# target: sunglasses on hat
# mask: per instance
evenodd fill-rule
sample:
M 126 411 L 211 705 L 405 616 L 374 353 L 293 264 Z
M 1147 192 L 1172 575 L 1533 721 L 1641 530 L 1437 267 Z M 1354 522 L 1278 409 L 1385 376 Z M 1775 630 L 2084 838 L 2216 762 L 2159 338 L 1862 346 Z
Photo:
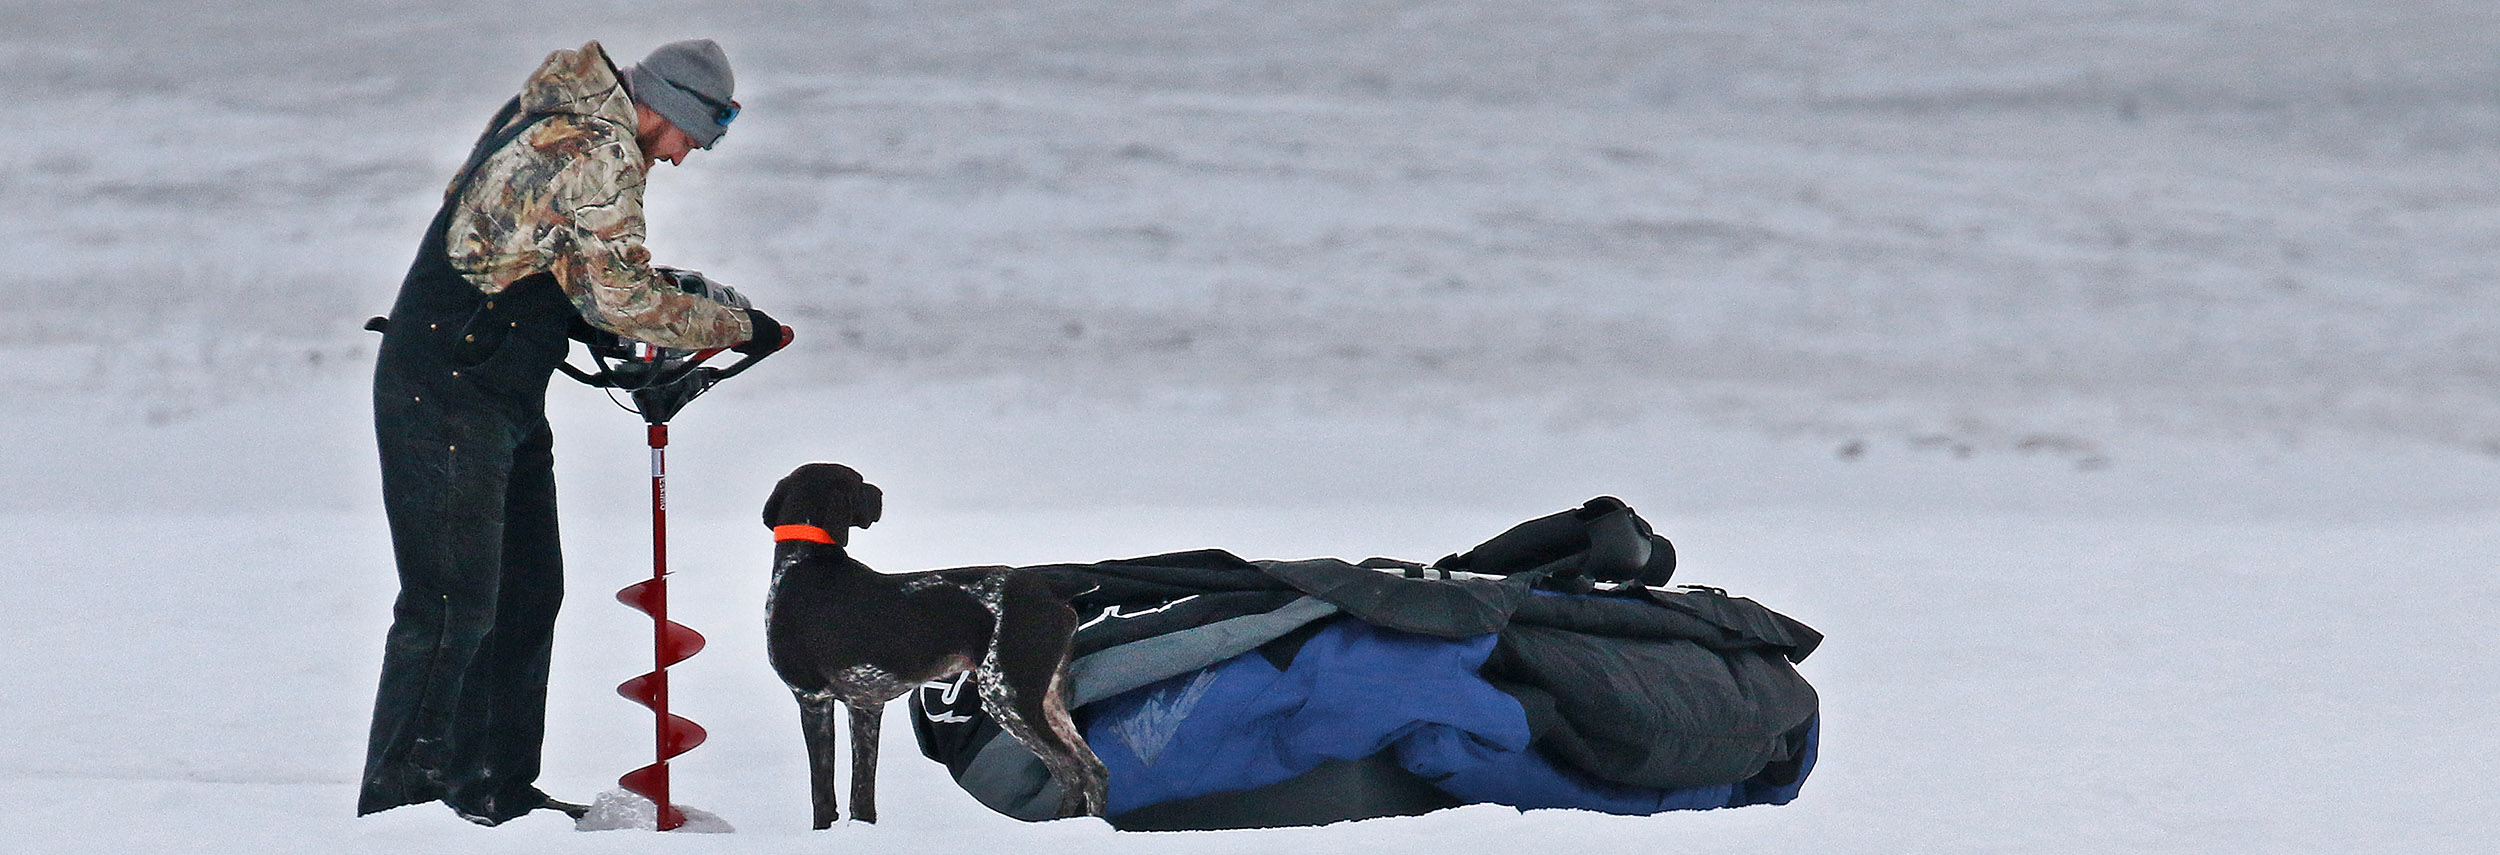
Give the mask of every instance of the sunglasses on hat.
M 741 106 L 735 99 L 723 103 L 681 86 L 677 87 L 713 110 L 713 118 L 716 125 L 727 128 L 740 112 Z

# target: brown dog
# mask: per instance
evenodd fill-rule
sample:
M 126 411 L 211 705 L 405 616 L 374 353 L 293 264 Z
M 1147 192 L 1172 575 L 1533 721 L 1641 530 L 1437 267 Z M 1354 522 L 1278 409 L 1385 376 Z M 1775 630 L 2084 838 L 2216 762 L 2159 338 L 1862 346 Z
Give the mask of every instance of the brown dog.
M 846 555 L 847 528 L 867 528 L 882 516 L 882 491 L 846 465 L 812 462 L 783 477 L 765 506 L 762 519 L 777 537 L 773 581 L 767 605 L 768 650 L 772 666 L 798 699 L 809 754 L 815 829 L 828 828 L 838 815 L 834 785 L 835 703 L 848 708 L 852 750 L 851 796 L 857 821 L 875 822 L 874 777 L 883 705 L 924 683 L 973 670 L 984 712 L 1041 759 L 1062 790 L 1058 815 L 1102 815 L 1107 775 L 1064 707 L 1064 682 L 1076 615 L 1042 578 L 991 567 L 890 575 L 876 572 Z

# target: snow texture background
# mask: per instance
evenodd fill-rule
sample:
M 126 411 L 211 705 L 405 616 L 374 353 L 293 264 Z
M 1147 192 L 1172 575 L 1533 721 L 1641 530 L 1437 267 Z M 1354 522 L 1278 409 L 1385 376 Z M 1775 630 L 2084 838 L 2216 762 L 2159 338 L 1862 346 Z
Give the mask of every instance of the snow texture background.
M 2472 852 L 2497 834 L 2500 491 L 2500 9 L 2465 0 L 1866 0 L 1862 2 L 720 2 L 665 11 L 623 2 L 136 3 L 0 1 L 0 260 L 0 443 L 0 847 L 23 852 L 1141 851 L 2034 852 Z M 882 776 L 886 822 L 810 833 L 795 709 L 760 652 L 767 539 L 753 516 L 773 478 L 816 458 L 850 462 L 887 490 L 889 517 L 856 550 L 881 569 L 1101 559 L 1212 545 L 1252 557 L 1436 557 L 1600 493 L 1622 496 L 1678 542 L 1686 581 L 1757 598 L 1830 634 L 1803 670 L 1825 696 L 1824 762 L 1795 805 L 1642 818 L 1484 807 L 1317 829 L 1125 836 L 1091 820 L 1025 825 L 983 811 L 910 750 L 896 707 Z M 721 814 L 735 835 L 578 834 L 552 814 L 479 830 L 434 807 L 350 816 L 392 582 L 364 397 L 374 338 L 356 327 L 385 308 L 448 175 L 485 118 L 547 51 L 600 38 L 626 63 L 667 39 L 717 37 L 736 61 L 746 111 L 720 148 L 656 173 L 649 196 L 655 256 L 735 285 L 798 330 L 798 344 L 680 416 L 671 453 L 673 609 L 713 645 L 672 672 L 678 709 L 714 735 L 675 764 L 679 801 Z M 647 573 L 645 456 L 637 421 L 584 389 L 554 394 L 573 599 L 561 625 L 545 787 L 585 799 L 646 758 L 647 714 L 610 690 L 643 668 L 647 628 L 607 593 Z

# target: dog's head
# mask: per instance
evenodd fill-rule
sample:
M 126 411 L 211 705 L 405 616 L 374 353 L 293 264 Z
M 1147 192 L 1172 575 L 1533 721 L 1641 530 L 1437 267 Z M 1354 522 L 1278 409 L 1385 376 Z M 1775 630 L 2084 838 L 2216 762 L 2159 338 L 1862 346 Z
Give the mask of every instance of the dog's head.
M 802 465 L 779 481 L 763 509 L 764 526 L 807 525 L 838 532 L 845 527 L 867 528 L 882 517 L 882 491 L 848 466 L 820 462 Z

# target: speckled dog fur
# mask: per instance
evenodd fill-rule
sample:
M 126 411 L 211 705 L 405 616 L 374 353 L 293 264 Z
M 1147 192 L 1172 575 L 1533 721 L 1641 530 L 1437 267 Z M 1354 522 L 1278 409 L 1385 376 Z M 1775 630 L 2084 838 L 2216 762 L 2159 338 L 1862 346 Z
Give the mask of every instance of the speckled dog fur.
M 882 492 L 845 465 L 811 462 L 782 479 L 764 508 L 765 526 L 814 525 L 834 537 L 836 545 L 791 539 L 778 542 L 767 610 L 767 640 L 772 666 L 797 697 L 809 753 L 815 829 L 828 828 L 838 816 L 834 785 L 835 705 L 847 706 L 851 732 L 853 818 L 874 823 L 874 775 L 883 705 L 925 683 L 971 670 L 985 712 L 1036 755 L 1062 787 L 1058 815 L 1102 815 L 1106 775 L 1063 705 L 1066 665 L 1077 616 L 1043 579 L 1002 568 L 970 568 L 907 574 L 881 574 L 850 558 L 843 548 L 850 528 L 867 528 L 882 516 Z

